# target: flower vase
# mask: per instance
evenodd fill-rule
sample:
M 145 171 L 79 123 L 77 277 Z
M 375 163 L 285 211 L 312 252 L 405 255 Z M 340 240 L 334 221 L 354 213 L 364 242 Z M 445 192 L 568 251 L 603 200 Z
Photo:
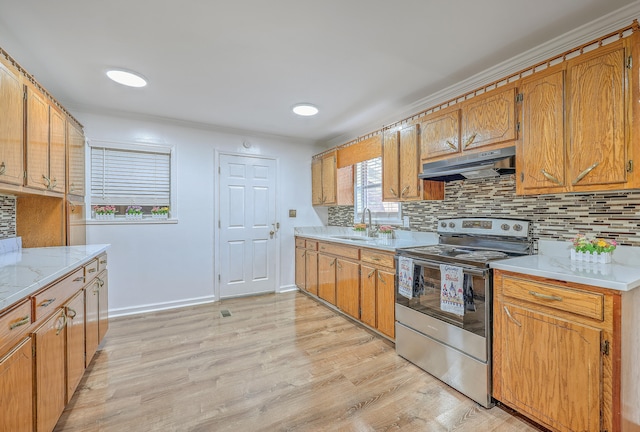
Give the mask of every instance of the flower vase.
M 101 214 L 96 214 L 95 216 L 96 220 L 114 220 L 116 214 L 110 213 L 103 214 L 105 213 Z
M 597 253 L 581 252 L 576 251 L 573 249 L 571 249 L 571 260 L 576 261 L 590 262 L 599 263 L 610 263 L 612 259 L 612 253 L 610 252 Z
M 142 218 L 142 214 L 126 214 L 126 219 L 129 220 L 141 220 Z
M 168 219 L 168 214 L 166 213 L 161 213 L 163 214 L 157 213 L 153 214 L 152 213 L 152 218 L 155 219 L 159 219 L 163 220 Z

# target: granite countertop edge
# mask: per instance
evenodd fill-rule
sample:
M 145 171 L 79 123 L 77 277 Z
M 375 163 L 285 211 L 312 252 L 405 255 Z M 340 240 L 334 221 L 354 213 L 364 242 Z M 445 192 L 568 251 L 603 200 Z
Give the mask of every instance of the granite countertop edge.
M 434 233 L 410 231 L 395 231 L 396 238 L 391 239 L 387 239 L 372 237 L 361 237 L 368 240 L 356 240 L 342 239 L 335 236 L 349 236 L 358 237 L 351 228 L 345 227 L 340 227 L 331 226 L 327 227 L 307 227 L 295 228 L 295 236 L 336 243 L 362 248 L 376 249 L 381 251 L 394 252 L 400 248 L 438 244 L 438 236 Z

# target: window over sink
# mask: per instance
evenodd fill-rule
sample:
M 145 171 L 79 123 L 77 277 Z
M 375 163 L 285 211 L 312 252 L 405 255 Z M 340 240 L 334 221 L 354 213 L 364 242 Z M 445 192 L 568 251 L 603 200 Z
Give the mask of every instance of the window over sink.
M 367 208 L 371 211 L 372 223 L 379 224 L 402 224 L 401 205 L 397 202 L 382 202 L 382 157 L 371 159 L 355 164 L 354 205 L 354 221 L 361 221 L 363 209 Z

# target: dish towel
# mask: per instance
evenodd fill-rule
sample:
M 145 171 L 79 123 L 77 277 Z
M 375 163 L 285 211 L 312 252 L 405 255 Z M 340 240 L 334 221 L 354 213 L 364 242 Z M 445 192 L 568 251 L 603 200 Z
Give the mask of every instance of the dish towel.
M 463 282 L 464 278 L 463 269 L 459 267 L 442 264 L 440 265 L 441 279 L 441 290 L 440 309 L 443 311 L 453 313 L 457 315 L 463 316 L 465 311 L 464 292 Z
M 413 259 L 404 256 L 400 256 L 398 262 L 398 293 L 403 296 L 410 299 L 413 297 L 414 271 Z
M 465 309 L 466 311 L 475 312 L 476 308 L 474 301 L 473 284 L 473 277 L 469 275 L 464 275 L 464 295 Z

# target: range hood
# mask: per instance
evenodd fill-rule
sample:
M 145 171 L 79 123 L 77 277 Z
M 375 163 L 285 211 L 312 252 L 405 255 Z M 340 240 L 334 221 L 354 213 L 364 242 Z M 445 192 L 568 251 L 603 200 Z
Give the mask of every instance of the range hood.
M 439 181 L 446 181 L 483 178 L 515 173 L 515 146 L 501 149 L 481 152 L 477 152 L 451 158 L 423 164 L 423 171 L 419 176 L 420 179 Z

